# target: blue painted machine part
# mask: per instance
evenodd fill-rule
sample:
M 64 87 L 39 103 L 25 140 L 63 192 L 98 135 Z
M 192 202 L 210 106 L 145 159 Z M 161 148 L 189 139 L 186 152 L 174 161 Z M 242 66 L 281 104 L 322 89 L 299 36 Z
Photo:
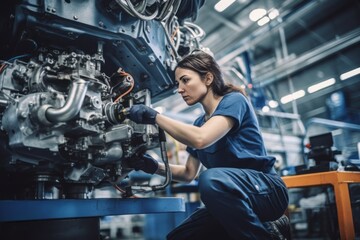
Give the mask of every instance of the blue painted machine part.
M 96 217 L 114 215 L 139 214 L 174 212 L 185 212 L 185 208 L 184 199 L 180 198 L 166 197 L 162 197 L 160 198 L 152 198 L 110 199 L 71 199 L 49 200 L 0 200 L 0 222 L 2 222 L 36 220 L 53 219 L 76 218 L 87 217 Z

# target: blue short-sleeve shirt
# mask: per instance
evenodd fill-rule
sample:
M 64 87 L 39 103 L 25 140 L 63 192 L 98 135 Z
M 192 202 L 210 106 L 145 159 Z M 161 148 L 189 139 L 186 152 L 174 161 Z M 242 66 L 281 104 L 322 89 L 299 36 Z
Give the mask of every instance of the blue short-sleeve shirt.
M 248 99 L 242 94 L 238 92 L 233 92 L 225 95 L 220 102 L 212 116 L 220 115 L 230 117 L 234 119 L 235 123 L 232 129 L 222 138 L 207 148 L 202 149 L 198 149 L 187 147 L 187 151 L 193 156 L 200 160 L 203 165 L 207 168 L 224 167 L 247 168 L 265 172 L 269 172 L 272 168 L 276 158 L 267 155 L 259 127 L 258 120 Z M 205 114 L 195 120 L 194 125 L 199 127 L 205 123 Z

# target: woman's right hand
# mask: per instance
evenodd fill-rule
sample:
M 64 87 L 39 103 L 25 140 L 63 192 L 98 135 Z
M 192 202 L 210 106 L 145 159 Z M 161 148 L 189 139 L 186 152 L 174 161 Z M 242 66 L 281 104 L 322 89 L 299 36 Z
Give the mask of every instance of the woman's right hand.
M 130 108 L 129 113 L 129 119 L 137 123 L 142 124 L 155 124 L 156 115 L 159 113 L 153 109 L 142 104 L 137 104 L 139 105 L 134 105 Z

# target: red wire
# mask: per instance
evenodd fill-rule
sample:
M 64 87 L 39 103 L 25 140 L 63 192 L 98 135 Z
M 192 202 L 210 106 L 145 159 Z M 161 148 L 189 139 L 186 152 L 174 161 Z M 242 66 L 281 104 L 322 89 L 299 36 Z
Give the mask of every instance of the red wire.
M 0 74 L 4 68 L 5 70 L 6 64 L 2 64 L 0 68 Z
M 134 87 L 134 85 L 135 85 L 133 80 L 131 81 L 131 86 L 129 90 L 128 90 L 124 93 L 122 94 L 113 101 L 116 103 L 120 100 L 120 99 L 126 95 L 131 92 Z M 129 76 L 133 79 L 132 76 L 128 73 L 122 70 L 120 71 L 118 71 L 118 72 L 120 76 L 125 76 L 123 77 Z
M 134 87 L 135 83 L 134 85 L 134 81 L 131 81 L 131 87 L 128 89 L 130 90 L 128 90 L 124 93 L 118 97 L 116 98 L 114 102 L 116 103 L 124 96 L 131 92 Z
M 124 194 L 127 192 L 115 184 L 113 183 L 111 183 L 115 189 L 116 189 L 122 193 Z M 139 198 L 139 197 L 135 195 L 131 195 L 133 196 L 130 196 L 130 198 Z

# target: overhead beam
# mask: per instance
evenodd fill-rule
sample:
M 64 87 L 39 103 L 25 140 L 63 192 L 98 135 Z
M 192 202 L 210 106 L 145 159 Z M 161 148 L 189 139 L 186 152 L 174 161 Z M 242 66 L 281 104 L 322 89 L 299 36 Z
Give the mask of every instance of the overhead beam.
M 360 28 L 358 28 L 353 31 L 335 40 L 331 41 L 326 44 L 322 46 L 312 50 L 294 59 L 286 62 L 279 66 L 265 73 L 260 76 L 253 79 L 254 83 L 258 83 L 264 86 L 268 85 L 278 80 L 294 73 L 306 67 L 322 60 L 329 56 L 339 52 L 344 49 L 359 42 L 360 42 Z

